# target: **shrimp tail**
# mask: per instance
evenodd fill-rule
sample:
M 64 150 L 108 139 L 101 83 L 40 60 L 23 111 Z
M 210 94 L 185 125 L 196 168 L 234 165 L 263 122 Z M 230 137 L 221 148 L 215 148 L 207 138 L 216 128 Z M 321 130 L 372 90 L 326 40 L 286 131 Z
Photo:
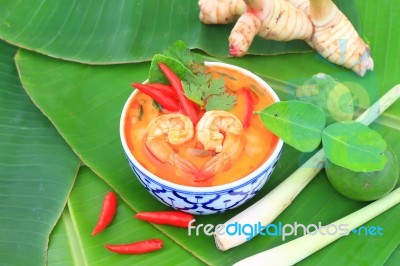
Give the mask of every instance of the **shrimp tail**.
M 153 156 L 154 156 L 160 161 L 164 163 L 166 163 L 173 153 L 174 152 L 172 148 L 165 142 L 163 137 L 156 137 L 158 138 L 151 139 L 147 139 L 146 144 L 145 142 L 146 146 Z
M 182 171 L 193 175 L 198 172 L 198 168 L 191 163 L 191 162 L 175 153 L 171 147 L 165 142 L 163 137 L 159 137 L 151 140 L 146 140 L 146 146 L 153 155 L 160 161 L 164 163 L 167 163 L 173 166 Z
M 224 153 L 219 153 L 212 158 L 204 164 L 202 166 L 195 174 L 194 177 L 194 181 L 197 182 L 201 182 L 209 180 L 222 170 L 230 160 L 228 156 Z
M 176 154 L 172 154 L 169 158 L 167 162 L 171 165 L 184 172 L 187 173 L 194 175 L 199 171 L 197 167 L 188 160 Z

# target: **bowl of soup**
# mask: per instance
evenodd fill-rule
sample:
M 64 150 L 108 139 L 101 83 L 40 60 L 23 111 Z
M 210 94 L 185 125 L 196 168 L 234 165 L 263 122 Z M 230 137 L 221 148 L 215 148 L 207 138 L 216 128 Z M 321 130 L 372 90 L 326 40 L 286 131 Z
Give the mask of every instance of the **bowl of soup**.
M 243 121 L 249 99 L 244 88 L 251 94 L 251 102 L 256 112 L 279 100 L 273 89 L 263 80 L 248 70 L 233 65 L 216 62 L 206 62 L 207 71 L 212 74 L 213 79 L 224 79 L 228 93 L 236 96 L 236 103 L 230 111 L 216 110 L 199 110 L 199 120 L 195 125 L 186 117 L 178 112 L 167 112 L 160 110 L 150 97 L 138 90 L 134 91 L 125 103 L 120 120 L 120 135 L 122 146 L 131 167 L 139 181 L 157 200 L 174 209 L 194 214 L 208 214 L 221 213 L 239 206 L 249 200 L 261 189 L 271 176 L 278 161 L 284 142 L 266 128 L 258 115 L 253 114 L 244 128 Z

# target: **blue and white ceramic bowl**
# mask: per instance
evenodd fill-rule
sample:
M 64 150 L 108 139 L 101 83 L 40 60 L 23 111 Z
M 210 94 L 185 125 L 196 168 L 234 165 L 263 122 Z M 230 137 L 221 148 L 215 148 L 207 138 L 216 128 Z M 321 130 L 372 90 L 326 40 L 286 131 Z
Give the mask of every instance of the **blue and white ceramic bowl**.
M 280 139 L 270 157 L 258 168 L 246 176 L 238 180 L 228 184 L 210 187 L 195 187 L 179 185 L 165 180 L 157 176 L 149 171 L 140 164 L 129 150 L 125 137 L 124 131 L 125 123 L 125 117 L 127 113 L 127 109 L 137 92 L 138 91 L 134 91 L 127 101 L 123 109 L 120 122 L 120 136 L 123 148 L 129 163 L 141 184 L 159 201 L 172 208 L 197 215 L 220 213 L 236 208 L 252 198 L 264 185 L 268 180 L 273 172 L 279 158 L 283 143 Z M 279 98 L 269 85 L 260 78 L 247 70 L 239 67 L 223 63 L 207 62 L 206 64 L 210 66 L 220 66 L 236 70 L 252 78 L 273 97 L 277 103 Z

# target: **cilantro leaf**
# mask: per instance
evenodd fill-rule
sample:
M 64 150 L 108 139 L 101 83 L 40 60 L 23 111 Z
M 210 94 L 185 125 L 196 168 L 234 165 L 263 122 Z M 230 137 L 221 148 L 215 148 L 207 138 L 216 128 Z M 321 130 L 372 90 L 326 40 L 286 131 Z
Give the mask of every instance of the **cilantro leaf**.
M 208 88 L 209 84 L 211 81 L 211 76 L 209 75 L 203 74 L 199 74 L 198 73 L 197 78 L 194 82 L 202 91 L 204 91 Z
M 218 95 L 222 94 L 226 92 L 225 83 L 223 79 L 222 78 L 215 80 L 211 80 L 207 89 L 204 90 L 204 97 L 205 99 L 213 95 Z
M 218 109 L 218 105 L 222 105 L 223 110 L 228 110 L 232 109 L 234 104 L 236 101 L 236 96 L 227 94 L 226 91 L 225 83 L 223 79 L 212 80 L 211 75 L 207 74 L 199 74 L 195 82 L 191 83 L 187 82 L 183 82 L 184 92 L 187 98 L 194 102 L 198 104 L 203 108 L 207 101 L 207 105 L 206 110 Z
M 200 105 L 201 107 L 204 106 L 203 94 L 203 90 L 200 89 L 198 85 L 194 83 L 182 82 L 183 87 L 185 96 L 192 101 Z
M 208 98 L 207 99 L 206 105 L 205 107 L 206 111 L 215 110 L 221 110 L 228 111 L 232 109 L 236 103 L 237 101 L 237 97 L 228 93 L 222 93 L 224 94 L 217 95 L 213 95 Z

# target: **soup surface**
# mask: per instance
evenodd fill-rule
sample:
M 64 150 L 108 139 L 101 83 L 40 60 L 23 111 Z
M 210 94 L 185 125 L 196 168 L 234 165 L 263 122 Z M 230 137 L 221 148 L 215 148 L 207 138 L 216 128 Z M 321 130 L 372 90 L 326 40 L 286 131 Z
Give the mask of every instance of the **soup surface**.
M 278 138 L 265 127 L 258 115 L 252 115 L 250 126 L 244 130 L 244 147 L 238 159 L 227 164 L 223 171 L 221 171 L 212 178 L 202 182 L 195 182 L 192 175 L 179 171 L 167 163 L 163 163 L 153 156 L 148 150 L 145 144 L 147 127 L 151 120 L 162 114 L 154 106 L 151 98 L 143 93 L 139 92 L 131 102 L 127 114 L 125 124 L 125 134 L 128 146 L 133 155 L 140 163 L 143 166 L 151 172 L 160 177 L 171 182 L 188 186 L 214 186 L 229 183 L 237 180 L 245 176 L 257 168 L 268 159 L 278 142 Z M 217 66 L 207 67 L 214 79 L 223 78 L 228 88 L 228 92 L 237 95 L 237 103 L 233 109 L 229 111 L 242 121 L 243 121 L 245 109 L 245 98 L 244 94 L 240 88 L 245 87 L 250 88 L 253 93 L 254 110 L 261 110 L 274 102 L 272 96 L 268 94 L 266 90 L 260 87 L 256 81 L 233 70 Z M 200 168 L 205 163 L 215 154 L 205 151 L 203 152 L 195 134 L 192 139 L 180 146 L 171 146 L 177 154 L 193 163 L 196 167 Z

